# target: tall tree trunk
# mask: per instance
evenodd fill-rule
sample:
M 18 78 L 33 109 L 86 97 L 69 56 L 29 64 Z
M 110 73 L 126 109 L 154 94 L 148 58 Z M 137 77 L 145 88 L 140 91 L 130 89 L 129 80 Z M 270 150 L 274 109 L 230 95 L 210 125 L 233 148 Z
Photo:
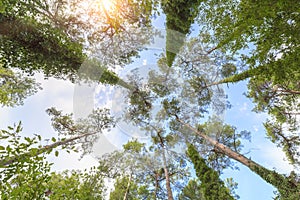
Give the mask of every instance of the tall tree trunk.
M 218 82 L 221 83 L 232 83 L 241 81 L 254 76 L 262 74 L 266 69 L 266 67 L 264 66 L 257 66 L 259 67 L 249 69 L 242 72 L 238 74 L 235 74 L 224 79 Z
M 216 82 L 211 82 L 213 83 L 206 84 L 204 88 L 208 88 L 213 86 L 222 84 L 227 83 L 233 83 L 237 82 L 242 81 L 248 78 L 261 74 L 264 69 L 264 66 L 260 66 L 258 67 L 246 70 L 238 74 L 234 74 L 234 75 L 228 77 Z M 297 90 L 296 92 L 298 92 Z
M 164 170 L 166 181 L 166 185 L 168 196 L 168 200 L 173 200 L 173 196 L 171 188 L 170 179 L 169 173 L 168 171 L 166 158 L 165 151 L 164 147 L 162 147 L 162 154 L 163 160 Z
M 123 200 L 128 200 L 129 191 L 130 189 L 132 177 L 132 172 L 130 175 L 126 189 Z
M 173 200 L 173 196 L 171 188 L 170 179 L 170 177 L 167 166 L 167 162 L 166 158 L 165 149 L 164 141 L 159 131 L 158 130 L 157 135 L 159 139 L 162 150 L 163 164 L 164 172 L 166 180 L 166 186 L 168 198 L 168 200 Z
M 15 17 L 10 16 L 10 17 L 4 15 L 0 13 L 0 36 L 4 36 L 5 40 L 9 40 L 20 43 L 24 48 L 32 53 L 40 54 L 44 54 L 44 56 L 58 58 L 68 60 L 68 58 L 65 58 L 65 55 L 72 54 L 72 52 L 65 52 L 65 54 L 59 54 L 55 53 L 56 48 L 65 48 L 64 51 L 70 50 L 58 44 L 53 43 L 52 38 L 48 38 L 41 34 L 39 38 L 35 37 L 30 41 L 25 40 L 24 37 L 20 37 L 20 33 L 23 33 L 23 35 L 39 35 L 40 29 L 36 24 L 27 22 L 25 20 L 19 19 Z M 101 69 L 102 73 L 101 77 L 92 77 L 91 79 L 99 82 L 105 84 L 118 85 L 132 91 L 134 87 L 119 77 L 114 73 L 106 68 L 103 69 L 105 70 Z M 73 67 L 75 74 L 79 70 L 82 65 L 86 60 L 82 51 L 80 55 L 74 54 L 72 60 L 68 63 L 68 67 Z M 99 71 L 102 67 L 100 62 L 96 65 L 93 65 L 94 69 L 92 70 L 97 73 L 90 76 L 95 76 Z M 37 47 L 36 44 L 43 44 L 47 40 L 51 40 L 49 43 L 53 45 L 50 51 L 48 46 L 41 46 Z M 56 30 L 54 26 L 53 28 L 49 28 L 49 30 L 54 31 Z M 81 45 L 75 41 L 73 43 L 77 45 Z M 67 39 L 68 37 L 66 34 L 65 36 Z
M 153 195 L 155 200 L 157 199 L 157 194 L 159 186 L 159 180 L 158 182 L 159 174 L 156 170 L 155 172 L 155 187 L 154 194 Z
M 49 145 L 46 145 L 40 148 L 35 152 L 34 153 L 32 152 L 25 153 L 17 156 L 15 156 L 11 158 L 0 160 L 0 167 L 2 166 L 6 166 L 18 161 L 20 159 L 23 157 L 27 157 L 27 156 L 31 157 L 39 155 L 46 152 L 50 151 L 59 146 L 66 145 L 69 143 L 70 143 L 79 139 L 84 138 L 91 135 L 96 134 L 94 133 L 88 133 L 76 136 L 75 136 L 65 140 L 56 142 Z
M 120 77 L 119 80 L 117 83 L 117 85 L 121 86 L 122 87 L 131 91 L 134 91 L 135 89 L 136 88 L 122 79 Z
M 278 192 L 285 192 L 288 190 L 293 192 L 297 191 L 297 189 L 298 183 L 294 183 L 287 178 L 283 175 L 276 172 L 268 169 L 249 159 L 243 155 L 230 149 L 230 148 L 222 144 L 205 134 L 199 131 L 188 124 L 187 124 L 177 116 L 176 117 L 177 121 L 188 128 L 193 132 L 215 147 L 218 151 L 219 152 L 239 162 L 261 177 L 263 179 L 275 187 L 280 191 Z

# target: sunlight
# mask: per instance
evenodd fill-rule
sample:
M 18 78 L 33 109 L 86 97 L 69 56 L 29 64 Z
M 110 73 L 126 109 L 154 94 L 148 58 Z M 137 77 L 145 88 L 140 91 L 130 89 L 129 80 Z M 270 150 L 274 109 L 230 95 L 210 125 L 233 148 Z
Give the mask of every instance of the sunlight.
M 113 0 L 99 0 L 99 2 L 102 8 L 103 7 L 106 11 L 110 12 L 108 11 L 112 11 L 114 3 Z

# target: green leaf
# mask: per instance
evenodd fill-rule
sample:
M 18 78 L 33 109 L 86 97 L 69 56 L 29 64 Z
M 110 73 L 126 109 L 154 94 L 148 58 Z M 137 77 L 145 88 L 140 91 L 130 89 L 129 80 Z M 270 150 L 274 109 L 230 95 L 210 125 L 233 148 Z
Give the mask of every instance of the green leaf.
M 16 131 L 16 133 L 18 133 L 22 131 L 22 127 L 21 120 L 17 126 Z
M 58 157 L 59 153 L 58 151 L 55 151 L 55 156 Z
M 30 151 L 32 156 L 36 155 L 38 153 L 38 149 L 36 148 L 31 148 Z
M 10 137 L 8 136 L 0 136 L 0 141 L 2 139 L 6 139 Z
M 52 142 L 56 142 L 56 138 L 52 137 L 51 141 L 52 139 Z
M 5 10 L 5 6 L 4 6 L 2 1 L 0 1 L 0 13 L 3 13 Z
M 33 141 L 28 137 L 23 138 L 29 143 L 31 143 Z
M 1 146 L 0 145 L 0 150 L 5 150 L 5 147 Z
M 12 149 L 9 145 L 6 147 L 6 151 L 11 152 L 12 150 Z

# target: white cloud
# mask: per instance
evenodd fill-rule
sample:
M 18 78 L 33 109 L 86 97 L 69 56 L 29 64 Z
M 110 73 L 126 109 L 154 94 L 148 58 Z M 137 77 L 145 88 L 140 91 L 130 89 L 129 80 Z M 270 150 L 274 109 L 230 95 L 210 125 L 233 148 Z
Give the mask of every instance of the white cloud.
M 52 170 L 55 171 L 61 171 L 59 172 L 66 170 L 77 170 L 77 169 L 81 170 L 88 169 L 94 166 L 96 166 L 98 165 L 98 161 L 93 157 L 90 155 L 84 156 L 81 160 L 80 158 L 80 154 L 78 153 L 70 153 L 70 154 L 64 151 L 60 151 L 58 158 L 53 155 L 49 156 L 47 160 L 55 164 L 52 166 Z
M 243 112 L 248 111 L 249 107 L 248 103 L 246 102 L 243 103 L 243 104 L 239 109 L 240 112 Z
M 147 65 L 147 60 L 143 60 L 143 64 L 144 66 Z
M 122 147 L 121 142 L 119 139 L 120 137 L 115 138 L 115 140 L 110 140 L 112 139 L 113 131 L 111 132 L 105 133 L 101 135 L 96 143 L 94 144 L 93 149 L 93 155 L 96 157 L 100 157 L 105 154 L 108 153 L 110 153 L 121 148 Z
M 259 130 L 257 125 L 253 125 L 253 128 L 255 132 L 258 132 Z
M 11 118 L 11 114 L 10 109 L 11 108 L 3 107 L 1 108 L 0 109 L 0 122 L 1 122 L 0 127 L 1 129 L 5 129 L 8 127 L 6 126 L 10 126 L 13 125 L 11 121 L 9 119 Z
M 12 108 L 0 108 L 0 114 L 1 128 L 6 128 L 7 125 L 11 125 L 19 121 L 22 121 L 23 127 L 23 135 L 33 136 L 33 134 L 41 134 L 43 139 L 49 138 L 53 136 L 54 131 L 51 126 L 50 118 L 45 112 L 46 109 L 50 107 L 55 107 L 59 110 L 63 110 L 64 113 L 73 113 L 73 103 L 74 87 L 75 85 L 68 81 L 57 80 L 53 78 L 49 78 L 48 80 L 44 80 L 43 75 L 38 74 L 34 77 L 41 83 L 43 90 L 39 91 L 34 95 L 26 99 L 23 106 L 20 106 Z M 80 154 L 69 154 L 61 150 L 59 157 L 50 156 L 48 160 L 55 163 L 53 167 L 54 170 L 75 169 L 79 169 L 88 168 L 98 163 L 92 156 L 86 156 L 79 162 Z
M 259 163 L 266 167 L 270 169 L 274 169 L 279 172 L 282 173 L 288 173 L 293 170 L 294 170 L 293 166 L 289 164 L 290 163 L 286 160 L 286 156 L 284 152 L 271 143 L 268 143 L 266 142 L 258 146 L 261 151 L 261 153 L 260 154 L 256 154 L 259 159 L 261 160 L 263 160 Z

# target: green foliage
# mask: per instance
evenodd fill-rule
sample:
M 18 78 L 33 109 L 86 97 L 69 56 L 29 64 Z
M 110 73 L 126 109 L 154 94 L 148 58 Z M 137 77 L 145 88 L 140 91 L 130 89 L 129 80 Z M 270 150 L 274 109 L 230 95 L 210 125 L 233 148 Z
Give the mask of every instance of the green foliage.
M 106 155 L 101 158 L 98 170 L 103 172 L 107 178 L 111 178 L 115 181 L 114 190 L 110 192 L 110 199 L 124 199 L 125 194 L 127 195 L 127 199 L 145 199 L 150 200 L 152 195 L 152 187 L 154 183 L 154 178 L 153 173 L 157 170 L 156 163 L 159 161 L 149 154 L 149 153 L 146 149 L 144 144 L 136 140 L 132 140 L 123 145 L 123 151 L 117 151 Z
M 164 99 L 162 103 L 164 108 L 164 109 L 169 116 L 179 115 L 178 114 L 180 113 L 180 109 L 179 105 L 180 101 L 174 98 L 170 99 L 172 100 Z
M 114 121 L 113 117 L 110 116 L 109 109 L 102 109 L 100 108 L 93 110 L 91 114 L 89 114 L 87 118 L 81 118 L 76 121 L 73 119 L 73 115 L 71 114 L 63 114 L 62 111 L 57 110 L 53 107 L 46 110 L 46 112 L 52 117 L 51 119 L 53 128 L 60 134 L 63 135 L 68 135 L 68 136 L 84 134 L 91 133 L 101 133 L 102 130 L 110 128 L 114 126 Z
M 181 200 L 205 200 L 205 198 L 202 191 L 201 182 L 197 179 L 193 179 L 188 182 L 188 183 L 183 189 L 180 194 L 178 199 Z
M 126 177 L 118 178 L 116 181 L 114 190 L 110 193 L 110 199 L 113 200 L 117 200 L 124 199 L 124 198 L 126 191 L 128 192 L 127 199 L 130 200 L 141 200 L 144 195 L 147 196 L 148 192 L 145 188 L 139 188 L 139 186 L 132 180 L 129 179 L 131 178 L 124 176 Z M 145 193 L 146 191 L 146 195 Z
M 254 110 L 258 112 L 266 112 L 271 116 L 272 126 L 266 127 L 271 140 L 283 148 L 291 162 L 296 164 L 299 151 L 295 151 L 299 146 L 299 101 L 300 87 L 299 83 L 300 77 L 299 59 L 300 55 L 300 36 L 299 32 L 300 22 L 300 4 L 293 1 L 288 1 L 280 0 L 275 2 L 253 1 L 242 1 L 232 0 L 225 3 L 213 0 L 205 1 L 201 5 L 201 12 L 199 21 L 204 28 L 212 34 L 208 41 L 216 44 L 217 48 L 222 51 L 227 53 L 231 53 L 241 60 L 247 66 L 247 70 L 232 75 L 223 79 L 220 83 L 238 82 L 249 78 L 247 97 L 251 98 L 256 105 Z
M 103 177 L 97 172 L 98 171 L 94 169 L 89 171 L 84 172 L 76 171 L 65 171 L 61 173 L 51 173 L 51 178 L 47 185 L 48 197 L 53 200 L 60 199 L 67 199 L 82 200 L 80 199 L 99 200 L 104 199 L 105 190 Z
M 81 64 L 81 68 L 78 72 L 79 79 L 82 80 L 89 82 L 90 81 L 99 82 L 103 84 L 105 84 L 116 85 L 120 79 L 115 73 L 109 70 L 98 61 L 100 60 L 94 59 L 88 59 L 90 60 L 86 60 Z
M 201 2 L 202 1 L 196 0 L 184 0 L 186 1 L 178 0 L 163 0 L 161 3 L 163 11 L 166 15 L 166 21 L 167 19 L 166 25 L 167 29 L 166 44 L 166 50 L 167 66 L 171 67 L 176 56 L 183 44 L 185 39 L 185 35 L 189 33 L 192 22 L 193 24 L 194 18 L 200 13 L 198 8 Z
M 167 66 L 167 58 L 162 53 L 157 61 L 157 64 L 159 68 L 159 71 L 155 70 L 152 70 L 148 72 L 149 79 L 148 80 L 148 84 L 154 94 L 160 97 L 165 97 L 171 93 L 173 88 L 177 87 L 176 80 L 176 73 L 174 69 Z
M 31 19 L 19 19 L 15 17 L 7 16 L 2 16 L 0 19 L 0 26 L 4 28 L 0 32 L 1 38 L 0 36 L 1 43 L 0 50 L 1 56 L 0 58 L 4 68 L 18 68 L 28 73 L 33 73 L 36 71 L 43 71 L 46 76 L 52 76 L 69 80 L 74 81 L 76 76 L 75 75 L 85 58 L 81 44 L 73 41 L 62 31 L 59 29 L 51 27 L 49 24 L 43 24 Z
M 31 138 L 29 137 L 24 137 L 20 134 L 22 130 L 21 123 L 13 127 L 8 127 L 8 130 L 0 130 L 0 137 L 1 143 L 5 144 L 5 146 L 0 146 L 0 193 L 1 199 L 43 199 L 47 197 L 51 199 L 104 199 L 103 195 L 105 191 L 103 176 L 103 172 L 108 174 L 108 171 L 101 171 L 100 168 L 83 173 L 79 172 L 65 172 L 61 174 L 50 173 L 50 166 L 53 165 L 45 161 L 45 155 L 60 145 L 64 145 L 64 140 L 58 141 L 54 138 L 50 139 L 57 145 L 49 145 L 51 149 L 41 145 L 42 139 L 40 135 Z M 58 151 L 55 151 L 55 155 L 58 156 Z
M 283 125 L 279 123 L 268 121 L 264 123 L 265 129 L 266 129 L 268 138 L 274 143 L 276 143 L 278 147 L 281 147 L 285 153 L 287 158 L 291 163 L 298 164 L 300 163 L 298 150 L 300 145 L 300 136 L 296 134 L 289 134 L 285 135 L 283 132 Z
M 2 1 L 0 1 L 0 13 L 3 13 L 5 11 L 5 7 Z
M 287 77 L 280 82 L 282 83 L 274 84 L 275 81 L 268 81 L 262 77 L 258 77 L 250 80 L 248 85 L 249 89 L 247 96 L 253 99 L 256 104 L 254 111 L 259 112 L 267 112 L 270 116 L 269 120 L 265 123 L 265 127 L 268 135 L 272 142 L 283 148 L 286 153 L 289 160 L 294 164 L 299 163 L 299 151 L 296 149 L 299 149 L 299 104 L 299 97 L 298 93 L 299 87 L 296 82 Z
M 0 140 L 7 146 L 1 146 L 2 151 L 1 152 L 0 163 L 0 167 L 10 166 L 14 166 L 13 163 L 21 163 L 21 166 L 22 165 L 27 162 L 31 163 L 30 162 L 35 159 L 40 160 L 44 157 L 40 155 L 36 155 L 37 150 L 41 146 L 37 145 L 39 144 L 41 140 L 41 136 L 37 135 L 33 138 L 21 136 L 22 126 L 20 121 L 19 124 L 12 127 L 10 126 L 9 125 L 8 130 L 1 130 L 0 133 Z M 14 161 L 12 162 L 7 162 L 9 161 Z
M 222 65 L 221 73 L 222 77 L 228 77 L 234 74 L 237 70 L 237 68 L 234 64 L 230 63 L 225 63 L 227 64 Z
M 134 118 L 137 122 L 143 119 L 149 119 L 150 117 L 150 112 L 152 108 L 152 104 L 150 100 L 151 100 L 150 93 L 151 92 L 143 90 L 137 89 L 132 90 L 129 95 L 131 107 L 130 105 L 129 110 L 129 117 L 133 120 Z
M 152 150 L 148 150 L 148 147 L 136 140 L 132 140 L 123 146 L 124 150 L 105 155 L 100 160 L 99 169 L 105 173 L 109 174 L 108 178 L 114 179 L 115 183 L 115 190 L 110 194 L 112 199 L 123 199 L 127 190 L 129 199 L 164 199 L 166 196 L 166 177 L 163 163 L 161 147 L 156 146 Z M 175 187 L 171 189 L 178 190 L 185 184 L 186 179 L 189 175 L 187 165 L 185 161 L 181 156 L 171 152 L 167 153 L 172 155 L 173 162 L 168 156 L 166 165 L 168 169 L 171 183 Z
M 143 147 L 144 149 L 145 144 L 143 143 L 138 142 L 137 140 L 132 140 L 134 141 L 130 141 L 123 145 L 123 147 L 126 152 L 135 153 L 141 153 L 142 149 Z
M 36 155 L 35 153 L 37 149 L 36 146 L 41 140 L 40 135 L 32 138 L 26 137 L 21 137 L 20 134 L 22 130 L 20 122 L 17 126 L 13 127 L 8 127 L 8 130 L 0 130 L 0 140 L 7 146 L 1 146 L 0 155 L 0 193 L 1 199 L 42 199 L 47 188 L 47 183 L 50 178 L 50 167 L 52 165 L 45 161 L 45 155 Z M 2 165 L 8 160 L 10 160 L 14 157 L 14 161 L 6 165 Z
M 193 78 L 187 81 L 190 85 L 193 92 L 195 93 L 197 101 L 197 105 L 199 105 L 199 107 L 204 108 L 208 105 L 211 103 L 212 99 L 213 93 L 210 88 L 207 88 L 206 85 L 208 81 L 206 78 L 202 77 L 193 77 Z M 204 109 L 202 111 L 203 113 L 208 112 Z
M 225 187 L 224 182 L 220 180 L 218 172 L 214 171 L 212 168 L 208 167 L 205 161 L 199 154 L 196 149 L 193 145 L 189 144 L 187 152 L 188 157 L 189 157 L 194 165 L 197 177 L 200 179 L 201 183 L 200 188 L 201 186 L 201 190 L 200 193 L 202 193 L 206 200 L 221 200 L 228 199 L 226 200 L 234 199 L 231 195 L 229 189 Z
M 48 77 L 53 77 L 70 80 L 74 82 L 80 78 L 96 81 L 105 84 L 110 84 L 114 85 L 119 82 L 119 78 L 114 72 L 110 71 L 99 62 L 91 61 L 94 62 L 93 69 L 88 69 L 98 72 L 94 74 L 90 72 L 87 76 L 83 76 L 79 70 L 87 59 L 83 45 L 83 40 L 81 31 L 90 32 L 86 29 L 91 26 L 87 25 L 82 27 L 82 25 L 92 23 L 82 21 L 78 12 L 78 16 L 69 16 L 71 13 L 65 13 L 67 2 L 62 2 L 58 0 L 53 2 L 42 2 L 38 1 L 32 2 L 23 1 L 19 2 L 15 1 L 5 1 L 6 9 L 4 14 L 0 14 L 0 36 L 0 40 L 1 44 L 0 49 L 0 60 L 5 68 L 17 68 L 27 73 L 43 72 Z M 140 4 L 149 6 L 149 0 L 140 2 L 132 1 L 129 3 L 135 11 L 133 12 L 139 16 L 125 15 L 127 11 L 121 15 L 126 16 L 132 20 L 132 23 L 137 23 L 138 17 L 148 18 L 151 12 L 151 8 L 147 8 L 147 15 L 144 13 L 137 14 L 142 11 L 137 8 Z M 120 62 L 129 62 L 130 57 L 138 55 L 136 51 L 132 51 L 127 53 L 125 52 L 118 54 Z M 71 28 L 76 23 L 76 31 Z M 11 10 L 17 10 L 17 13 L 11 13 Z M 126 3 L 122 1 L 119 4 Z M 56 7 L 56 10 L 50 10 Z
M 220 119 L 216 116 L 208 118 L 208 121 L 203 124 L 199 124 L 197 127 L 197 130 L 202 133 L 209 136 L 211 138 L 213 138 L 220 143 L 228 147 L 236 152 L 241 152 L 243 148 L 242 142 L 246 140 L 251 141 L 251 132 L 244 130 L 239 132 L 236 127 L 225 123 Z M 197 147 L 206 153 L 202 155 L 213 169 L 219 172 L 227 168 L 237 169 L 236 164 L 227 156 L 223 152 L 219 150 L 214 146 L 206 143 L 206 141 L 202 141 Z
M 282 175 L 274 171 L 269 170 L 265 168 L 257 166 L 252 166 L 251 169 L 253 171 L 263 178 L 266 181 L 271 184 L 278 189 L 278 194 L 276 199 L 285 200 L 292 200 L 299 197 L 300 190 L 299 177 L 298 178 L 296 174 L 290 173 L 292 174 L 288 177 L 284 175 Z
M 12 107 L 18 105 L 22 105 L 25 98 L 36 93 L 38 89 L 41 89 L 39 84 L 35 82 L 35 80 L 28 77 L 24 77 L 19 73 L 13 72 L 12 70 L 1 67 L 1 62 L 0 65 L 0 103 L 4 106 L 10 106 Z
M 59 111 L 54 108 L 50 108 L 45 111 L 52 117 L 51 119 L 54 130 L 58 132 L 59 137 L 61 137 L 61 140 L 53 144 L 52 148 L 59 146 L 63 148 L 67 148 L 69 150 L 74 150 L 75 148 L 80 146 L 80 148 L 82 151 L 82 156 L 91 152 L 92 147 L 94 143 L 98 138 L 104 129 L 110 130 L 110 128 L 115 126 L 114 119 L 111 117 L 108 109 L 102 109 L 100 108 L 93 110 L 91 114 L 89 114 L 87 118 L 81 118 L 75 121 L 72 114 L 63 114 L 62 111 Z
M 33 74 L 37 71 L 41 71 L 48 77 L 54 77 L 64 79 L 68 79 L 73 82 L 79 78 L 83 78 L 86 80 L 96 81 L 101 83 L 114 85 L 118 83 L 119 78 L 116 74 L 104 67 L 97 61 L 93 60 L 84 62 L 87 58 L 80 43 L 75 42 L 60 29 L 54 28 L 49 25 L 30 20 L 11 18 L 2 16 L 2 21 L 0 26 L 4 26 L 6 28 L 0 33 L 2 36 L 0 39 L 2 42 L 0 48 L 1 57 L 0 58 L 4 68 L 17 68 L 22 70 L 27 73 Z M 85 74 L 78 71 L 80 67 L 84 67 Z M 4 32 L 7 29 L 13 30 L 9 32 Z

